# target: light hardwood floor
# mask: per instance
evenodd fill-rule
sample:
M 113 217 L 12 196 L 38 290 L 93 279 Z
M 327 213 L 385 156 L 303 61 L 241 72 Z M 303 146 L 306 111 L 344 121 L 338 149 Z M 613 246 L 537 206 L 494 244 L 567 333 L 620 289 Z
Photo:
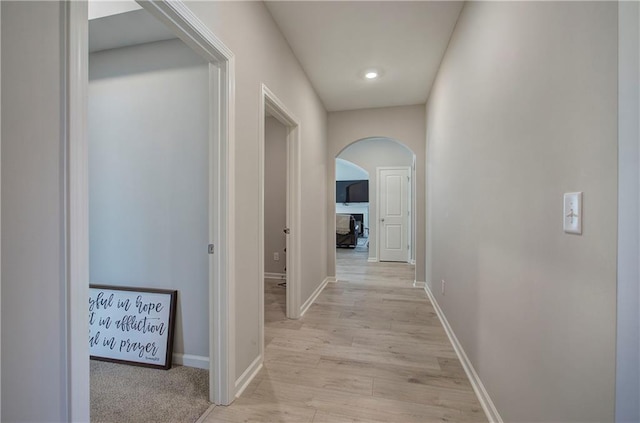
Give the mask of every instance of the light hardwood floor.
M 485 422 L 486 418 L 460 363 L 425 293 L 420 289 L 411 287 L 415 276 L 413 266 L 399 263 L 367 263 L 367 249 L 359 248 L 355 250 L 337 250 L 337 283 L 328 285 L 302 319 L 296 321 L 285 318 L 285 289 L 277 286 L 278 280 L 265 281 L 265 366 L 247 389 L 230 407 L 215 407 L 206 418 L 206 422 L 456 422 Z

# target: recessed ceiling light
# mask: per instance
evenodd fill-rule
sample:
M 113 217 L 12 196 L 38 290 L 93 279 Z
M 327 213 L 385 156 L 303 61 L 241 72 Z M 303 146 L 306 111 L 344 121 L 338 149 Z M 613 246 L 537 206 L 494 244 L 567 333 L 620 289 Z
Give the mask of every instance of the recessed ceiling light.
M 378 77 L 378 72 L 376 71 L 367 71 L 364 76 L 368 79 L 374 79 Z
M 384 71 L 380 68 L 376 67 L 371 67 L 373 68 L 366 68 L 362 70 L 358 73 L 358 77 L 363 79 L 372 81 L 380 78 L 384 75 Z

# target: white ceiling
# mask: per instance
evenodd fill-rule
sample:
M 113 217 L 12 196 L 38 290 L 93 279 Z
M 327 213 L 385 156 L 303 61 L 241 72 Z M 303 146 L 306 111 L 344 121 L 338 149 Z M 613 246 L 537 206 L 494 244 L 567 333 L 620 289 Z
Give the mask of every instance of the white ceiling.
M 89 20 L 122 13 L 134 10 L 137 10 L 142 8 L 136 1 L 132 0 L 88 0 L 88 16 Z
M 291 47 L 326 107 L 330 111 L 417 104 L 425 103 L 450 37 L 462 7 L 463 2 L 443 1 L 269 1 L 266 5 Z M 371 81 L 362 78 L 362 72 L 370 68 L 380 68 L 383 73 L 381 78 Z
M 266 5 L 294 52 L 326 107 L 330 111 L 417 104 L 425 103 L 435 76 L 463 3 L 455 1 L 269 1 Z M 132 0 L 118 1 L 91 0 L 89 4 L 91 15 L 89 30 L 89 47 L 91 52 L 174 38 L 175 35 Z M 384 72 L 381 78 L 372 81 L 363 79 L 362 72 L 372 67 Z
M 89 51 L 92 52 L 141 44 L 150 42 L 166 40 L 176 38 L 175 34 L 164 25 L 133 1 L 99 1 L 91 0 L 89 4 Z
M 350 161 L 340 158 L 336 158 L 336 169 L 335 176 L 336 180 L 360 180 L 369 179 L 369 175 L 367 171 Z

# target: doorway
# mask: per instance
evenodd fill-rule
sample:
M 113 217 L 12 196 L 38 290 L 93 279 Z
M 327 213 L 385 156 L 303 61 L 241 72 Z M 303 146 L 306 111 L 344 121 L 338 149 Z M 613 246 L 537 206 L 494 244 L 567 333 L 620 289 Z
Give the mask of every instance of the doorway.
M 265 123 L 264 122 L 265 134 L 264 183 L 264 230 L 265 320 L 265 324 L 271 321 L 285 319 L 287 314 L 286 305 L 287 273 L 287 250 L 286 246 L 287 234 L 287 202 L 286 198 L 287 174 L 287 128 L 266 110 Z
M 342 213 L 346 212 L 356 217 L 368 209 L 368 213 L 363 220 L 367 221 L 364 226 L 368 248 L 367 262 L 374 263 L 382 261 L 400 261 L 415 265 L 414 256 L 417 242 L 415 220 L 417 206 L 415 168 L 416 157 L 413 151 L 405 145 L 398 141 L 387 137 L 369 137 L 354 141 L 342 149 L 336 156 L 336 172 L 334 196 L 336 200 L 336 213 Z M 402 214 L 406 215 L 401 227 L 394 227 L 394 233 L 388 232 L 386 237 L 382 234 L 380 196 L 380 179 L 379 169 L 401 169 L 408 173 L 403 175 L 403 184 L 397 186 L 404 191 L 397 191 L 401 197 L 394 198 L 403 202 Z M 347 210 L 340 201 L 339 186 L 339 169 L 346 160 L 361 169 L 360 175 L 369 174 L 368 208 L 364 208 L 365 203 L 352 203 Z M 336 260 L 345 257 L 344 249 L 340 249 L 337 253 Z M 365 178 L 351 172 L 348 177 L 352 179 Z M 391 257 L 387 254 L 390 249 L 396 250 L 395 257 Z M 382 243 L 390 241 L 395 242 L 385 248 L 381 247 Z M 399 246 L 403 244 L 404 252 Z M 363 211 L 356 210 L 361 207 Z M 399 179 L 395 182 L 400 183 Z
M 209 258 L 205 246 L 210 243 L 208 233 L 209 160 L 209 75 L 208 62 L 189 48 L 161 23 L 143 9 L 92 18 L 89 23 L 89 95 L 88 102 L 90 283 L 110 286 L 177 290 L 172 342 L 168 345 L 170 356 L 166 358 L 170 370 L 155 374 L 95 360 L 91 360 L 91 418 L 101 422 L 111 415 L 120 415 L 125 420 L 166 418 L 174 420 L 187 415 L 197 417 L 208 408 L 209 360 Z M 111 328 L 114 343 L 137 341 L 145 337 L 144 332 L 124 332 Z M 112 386 L 121 385 L 120 392 L 146 392 L 144 405 L 133 401 L 131 394 L 116 402 Z M 189 398 L 179 394 L 161 400 L 170 385 L 180 387 L 175 391 L 183 392 L 190 386 L 195 387 Z M 94 320 L 89 335 L 108 336 L 109 330 Z M 124 319 L 132 310 L 112 309 L 113 319 Z M 140 387 L 149 386 L 148 377 L 155 377 L 164 382 L 147 391 Z M 92 343 L 91 353 L 96 354 L 99 346 Z M 172 410 L 161 412 L 163 404 Z
M 261 181 L 260 198 L 260 225 L 259 232 L 262 239 L 258 240 L 260 261 L 259 265 L 260 285 L 260 297 L 259 302 L 262 309 L 260 313 L 260 358 L 264 358 L 265 288 L 265 253 L 273 259 L 276 252 L 280 255 L 280 251 L 265 251 L 265 164 L 266 132 L 265 124 L 267 116 L 283 127 L 282 135 L 286 136 L 286 156 L 283 162 L 286 168 L 285 176 L 285 227 L 274 230 L 282 230 L 285 236 L 284 251 L 286 255 L 286 268 L 284 281 L 286 285 L 286 317 L 292 319 L 300 318 L 300 225 L 300 157 L 299 134 L 299 121 L 267 86 L 263 84 L 261 96 L 259 157 Z
M 208 255 L 209 277 L 208 314 L 209 328 L 208 363 L 210 374 L 210 401 L 219 404 L 230 404 L 235 397 L 234 351 L 235 341 L 231 324 L 234 313 L 233 268 L 233 236 L 230 230 L 234 225 L 234 214 L 232 166 L 233 160 L 233 111 L 229 106 L 233 101 L 233 54 L 182 3 L 161 0 L 156 2 L 140 2 L 141 6 L 163 23 L 186 44 L 208 62 L 209 96 L 210 111 L 209 120 L 209 197 L 208 201 L 209 239 L 216 254 Z M 69 341 L 70 421 L 89 421 L 89 348 L 87 340 L 88 327 L 89 265 L 88 212 L 89 204 L 88 181 L 87 107 L 88 91 L 88 17 L 86 1 L 65 2 L 65 20 L 68 30 L 66 40 L 68 70 L 67 74 L 66 119 L 68 123 L 67 248 L 69 252 L 68 266 L 69 318 Z

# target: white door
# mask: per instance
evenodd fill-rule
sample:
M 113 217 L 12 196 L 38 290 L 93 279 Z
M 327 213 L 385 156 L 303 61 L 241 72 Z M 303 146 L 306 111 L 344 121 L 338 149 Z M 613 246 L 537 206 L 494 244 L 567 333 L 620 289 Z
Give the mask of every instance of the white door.
M 390 261 L 407 262 L 409 250 L 408 229 L 408 192 L 410 168 L 378 168 L 378 193 L 379 205 L 378 210 L 379 232 L 379 261 Z

